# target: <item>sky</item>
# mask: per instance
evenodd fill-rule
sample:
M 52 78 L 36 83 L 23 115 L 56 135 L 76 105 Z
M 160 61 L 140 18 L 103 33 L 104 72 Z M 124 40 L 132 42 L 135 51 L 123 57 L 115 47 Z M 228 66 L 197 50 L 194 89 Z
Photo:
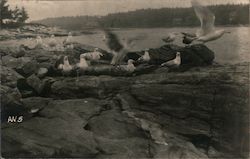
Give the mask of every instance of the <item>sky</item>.
M 8 0 L 8 3 L 12 9 L 16 6 L 21 7 L 25 7 L 28 12 L 29 16 L 29 21 L 39 20 L 50 17 L 72 16 L 83 15 L 106 15 L 110 13 L 130 11 L 140 9 L 153 8 L 176 7 L 190 7 L 191 5 L 190 0 L 52 0 L 48 1 L 44 0 Z M 245 3 L 249 4 L 249 0 L 202 0 L 203 4 L 206 5 L 222 4 L 231 3 Z

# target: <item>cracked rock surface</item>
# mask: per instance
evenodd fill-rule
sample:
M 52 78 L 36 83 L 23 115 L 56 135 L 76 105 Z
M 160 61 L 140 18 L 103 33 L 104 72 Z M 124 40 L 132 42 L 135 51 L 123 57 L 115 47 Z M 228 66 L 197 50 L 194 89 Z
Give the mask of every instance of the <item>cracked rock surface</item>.
M 169 71 L 167 67 L 159 67 L 145 74 L 139 74 L 124 76 L 99 75 L 99 76 L 88 75 L 64 77 L 60 76 L 52 76 L 54 59 L 51 54 L 41 51 L 39 56 L 32 56 L 33 52 L 26 53 L 24 58 L 20 59 L 6 55 L 4 65 L 1 75 L 1 95 L 5 100 L 1 101 L 2 107 L 2 157 L 66 157 L 71 158 L 75 157 L 84 158 L 164 158 L 168 159 L 223 158 L 238 158 L 247 156 L 249 135 L 249 63 L 244 63 L 232 65 L 214 65 L 203 67 L 194 67 L 184 71 L 180 70 Z M 23 123 L 6 123 L 8 115 L 24 115 Z M 37 77 L 36 67 L 48 68 L 46 75 Z M 37 66 L 30 69 L 31 64 L 22 59 L 31 58 Z

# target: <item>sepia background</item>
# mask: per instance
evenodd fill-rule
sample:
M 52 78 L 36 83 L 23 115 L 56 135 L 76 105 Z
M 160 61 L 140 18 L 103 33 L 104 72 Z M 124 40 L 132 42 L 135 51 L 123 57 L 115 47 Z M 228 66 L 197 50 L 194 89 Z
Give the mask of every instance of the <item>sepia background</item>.
M 183 33 L 195 33 L 200 27 L 200 22 L 196 15 L 190 0 L 62 0 L 0 0 L 0 15 L 1 95 L 1 156 L 5 158 L 125 158 L 164 158 L 168 159 L 213 158 L 249 158 L 249 71 L 250 53 L 249 0 L 197 0 L 215 15 L 215 28 L 230 32 L 217 39 L 203 44 L 195 43 L 187 44 L 182 41 L 185 37 Z M 102 56 L 97 60 L 87 60 L 88 67 L 84 70 L 79 69 L 81 62 L 81 55 L 99 52 Z M 117 65 L 110 65 L 116 54 L 127 53 L 122 62 Z M 181 64 L 166 66 L 162 65 L 177 60 L 177 53 L 180 53 Z M 148 50 L 150 60 L 141 64 L 139 59 L 145 56 Z M 173 33 L 177 33 L 172 42 L 165 42 Z M 135 60 L 131 72 L 128 68 L 131 59 Z M 66 65 L 71 72 L 65 71 Z M 121 45 L 123 49 L 117 50 Z

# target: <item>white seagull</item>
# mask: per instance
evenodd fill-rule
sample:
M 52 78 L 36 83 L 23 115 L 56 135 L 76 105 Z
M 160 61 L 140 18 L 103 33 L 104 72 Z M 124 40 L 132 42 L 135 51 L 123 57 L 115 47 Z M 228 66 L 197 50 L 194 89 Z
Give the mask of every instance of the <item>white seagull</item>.
M 215 16 L 208 8 L 201 5 L 198 1 L 199 0 L 191 0 L 192 8 L 193 6 L 196 15 L 200 21 L 201 25 L 201 28 L 197 30 L 196 35 L 196 37 L 192 40 L 204 43 L 215 40 L 221 37 L 226 33 L 231 33 L 222 29 L 215 29 L 214 22 L 215 24 Z
M 138 60 L 138 61 L 142 61 L 146 62 L 150 61 L 151 58 L 150 57 L 148 50 L 145 50 L 144 55 L 141 56 Z
M 67 75 L 70 74 L 73 68 L 69 63 L 68 56 L 64 56 L 63 64 L 60 64 L 58 67 L 59 70 L 62 70 L 63 75 Z
M 64 42 L 65 44 L 69 44 L 73 42 L 73 37 L 71 32 L 69 32 L 67 38 Z
M 133 63 L 136 62 L 134 60 L 130 59 L 129 59 L 127 63 L 127 65 L 121 65 L 120 67 L 127 71 L 131 73 L 134 72 L 134 71 L 136 68 Z
M 169 67 L 173 66 L 177 66 L 178 67 L 181 63 L 181 59 L 180 52 L 177 52 L 176 54 L 176 58 L 172 60 L 166 62 L 160 65 L 163 66 L 169 66 Z
M 81 70 L 86 70 L 89 66 L 85 58 L 85 54 L 81 54 L 80 57 L 80 61 L 81 62 L 77 63 L 76 67 L 77 65 L 77 69 L 78 68 Z
M 95 48 L 93 52 L 89 52 L 84 54 L 85 58 L 88 60 L 98 62 L 96 61 L 100 60 L 101 56 L 103 56 L 103 54 L 97 50 L 100 50 L 97 48 Z
M 51 35 L 50 39 L 49 40 L 48 45 L 53 48 L 56 47 L 57 43 L 57 42 L 54 35 Z
M 43 46 L 43 42 L 41 36 L 37 36 L 36 39 L 36 46 L 34 47 L 37 47 L 42 48 Z

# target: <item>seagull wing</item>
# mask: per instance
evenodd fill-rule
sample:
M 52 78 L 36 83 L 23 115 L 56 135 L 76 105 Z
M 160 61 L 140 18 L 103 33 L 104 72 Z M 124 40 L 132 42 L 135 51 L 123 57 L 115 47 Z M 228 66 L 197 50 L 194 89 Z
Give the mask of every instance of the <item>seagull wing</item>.
M 113 51 L 118 52 L 123 49 L 124 46 L 120 43 L 119 39 L 116 34 L 107 29 L 105 29 L 104 32 L 107 39 L 107 43 L 106 41 L 108 48 L 109 46 L 109 49 Z
M 191 37 L 195 37 L 197 36 L 193 33 L 183 32 L 181 32 L 184 36 Z
M 214 30 L 214 26 L 215 18 L 214 14 L 207 8 L 201 5 L 198 1 L 199 0 L 191 0 L 192 8 L 193 6 L 196 15 L 199 19 L 201 24 L 201 31 L 200 29 L 197 33 L 198 35 L 196 36 L 202 36 L 207 34 Z

